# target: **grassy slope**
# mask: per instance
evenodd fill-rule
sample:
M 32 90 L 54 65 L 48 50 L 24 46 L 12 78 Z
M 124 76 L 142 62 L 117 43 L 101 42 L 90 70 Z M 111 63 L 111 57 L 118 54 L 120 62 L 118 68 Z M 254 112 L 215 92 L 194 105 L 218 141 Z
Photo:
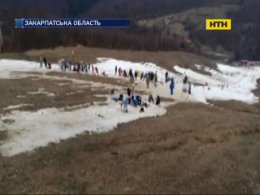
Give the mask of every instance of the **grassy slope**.
M 105 134 L 95 135 L 84 135 L 42 148 L 31 154 L 24 154 L 8 158 L 0 157 L 0 193 L 109 193 L 113 194 L 118 193 L 187 193 L 220 193 L 251 194 L 260 192 L 259 179 L 259 164 L 260 156 L 259 150 L 260 130 L 259 115 L 222 109 L 199 104 L 182 104 L 169 108 L 167 115 L 157 118 L 144 119 L 121 125 L 113 131 Z
M 73 59 L 76 61 L 82 61 L 80 60 L 91 62 L 91 63 L 96 62 L 96 57 L 107 57 L 138 62 L 144 61 L 145 62 L 152 62 L 171 71 L 172 71 L 172 66 L 176 64 L 194 69 L 194 64 L 202 64 L 214 68 L 215 65 L 210 59 L 204 58 L 194 54 L 183 52 L 159 52 L 161 51 L 155 52 L 139 51 L 117 50 L 106 49 L 96 48 L 89 48 L 78 46 L 79 47 L 62 48 L 64 47 L 57 48 L 53 50 L 42 50 L 28 51 L 23 55 L 32 59 L 36 59 L 38 60 L 40 56 L 46 56 L 53 61 L 56 62 L 61 58 L 71 58 L 72 54 L 72 51 L 74 51 L 74 55 Z

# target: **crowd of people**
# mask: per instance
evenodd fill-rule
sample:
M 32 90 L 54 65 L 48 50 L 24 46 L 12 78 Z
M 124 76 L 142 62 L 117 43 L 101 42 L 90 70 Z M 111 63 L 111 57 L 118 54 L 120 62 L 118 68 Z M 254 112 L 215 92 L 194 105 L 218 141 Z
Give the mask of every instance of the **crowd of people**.
M 129 87 L 126 90 L 126 94 L 124 93 L 120 93 L 114 89 L 111 90 L 112 98 L 112 100 L 119 104 L 123 112 L 128 113 L 129 111 L 129 106 L 134 106 L 132 107 L 138 108 L 139 106 L 140 113 L 141 113 L 145 112 L 145 108 L 146 110 L 151 104 L 155 104 L 158 106 L 160 105 L 161 101 L 161 99 L 159 95 L 156 97 L 156 99 L 155 103 L 152 95 L 149 95 L 148 100 L 148 102 L 143 99 L 141 95 L 137 94 L 134 93 L 134 90 Z
M 60 59 L 58 63 L 59 66 L 62 71 L 66 71 L 81 72 L 82 72 L 97 74 L 98 76 L 99 72 L 98 67 L 95 67 L 95 66 L 88 63 L 81 62 L 73 63 L 70 61 L 64 59 Z M 40 68 L 43 68 L 43 64 L 47 69 L 51 69 L 51 62 L 48 61 L 46 57 L 41 57 L 40 60 Z M 108 76 L 103 72 L 102 75 L 104 76 Z
M 96 74 L 98 75 L 99 73 L 99 71 L 97 67 L 96 67 L 92 64 L 82 62 L 78 62 L 74 64 L 71 62 L 67 60 L 63 59 L 61 59 L 58 63 L 60 67 L 61 70 L 64 71 L 68 71 L 66 70 L 77 72 L 82 72 Z M 102 74 L 104 75 L 103 72 Z
M 148 102 L 143 102 L 141 96 L 135 94 L 135 81 L 139 80 L 145 82 L 148 89 L 150 88 L 150 84 L 153 84 L 156 88 L 158 84 L 158 76 L 157 71 L 153 72 L 154 71 L 147 71 L 147 72 L 135 70 L 135 72 L 131 67 L 128 71 L 116 65 L 115 68 L 115 75 L 119 77 L 128 78 L 130 82 L 129 86 L 126 90 L 126 95 L 121 94 L 117 97 L 114 96 L 116 92 L 113 92 L 113 100 L 120 103 L 121 107 L 124 112 L 128 112 L 128 106 L 131 105 L 135 107 L 140 106 L 140 112 L 144 112 L 145 108 L 150 104 L 160 105 L 161 101 L 161 97 L 158 95 L 154 102 L 154 97 L 150 94 L 148 97 Z M 90 73 L 98 75 L 100 74 L 98 67 L 92 64 L 81 62 L 73 63 L 68 60 L 62 59 L 57 63 L 62 71 L 68 71 L 81 72 Z M 165 73 L 165 84 L 169 83 L 169 89 L 170 95 L 174 96 L 175 86 L 175 81 L 174 77 L 170 77 L 169 73 L 167 70 Z M 191 82 L 188 81 L 188 77 L 184 74 L 183 83 L 183 92 L 191 95 Z M 44 65 L 47 69 L 51 69 L 51 64 L 46 57 L 40 57 L 40 67 L 41 69 Z M 101 75 L 103 76 L 107 76 L 106 72 L 102 72 Z
M 128 70 L 122 69 L 121 67 L 115 66 L 115 75 L 119 76 L 120 77 L 128 78 L 130 79 L 130 83 L 132 84 L 137 80 L 146 81 L 147 88 L 149 88 L 151 82 L 152 83 L 153 83 L 156 88 L 158 81 L 158 77 L 157 72 L 151 72 L 153 71 L 146 72 L 135 70 L 134 72 L 131 68 Z

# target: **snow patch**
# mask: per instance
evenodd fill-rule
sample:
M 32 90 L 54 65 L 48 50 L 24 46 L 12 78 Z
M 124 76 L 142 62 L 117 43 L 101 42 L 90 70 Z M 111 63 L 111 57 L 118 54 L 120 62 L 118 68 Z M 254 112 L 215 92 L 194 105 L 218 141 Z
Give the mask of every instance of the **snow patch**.
M 10 110 L 18 109 L 24 107 L 33 106 L 33 104 L 20 104 L 18 105 L 10 105 L 7 107 L 3 108 L 3 110 L 7 110 L 5 111 Z
M 164 115 L 167 111 L 163 108 L 154 106 L 153 105 L 146 109 L 145 113 L 139 113 L 139 109 L 131 107 L 129 107 L 129 113 L 123 113 L 115 103 L 110 103 L 109 105 L 103 106 L 94 106 L 77 110 L 66 112 L 53 108 L 40 110 L 36 112 L 25 112 L 15 111 L 8 115 L 2 118 L 15 120 L 15 122 L 11 124 L 6 124 L 8 131 L 8 139 L 3 142 L 0 148 L 2 155 L 6 156 L 10 156 L 25 152 L 31 151 L 36 148 L 46 146 L 51 142 L 57 143 L 62 140 L 77 136 L 85 132 L 89 132 L 102 133 L 110 131 L 117 127 L 118 124 L 125 123 L 145 117 L 152 117 Z
M 97 66 L 100 71 L 101 72 L 105 72 L 108 76 L 113 77 L 117 77 L 115 73 L 115 67 L 117 66 L 118 70 L 120 68 L 124 70 L 128 71 L 132 68 L 133 72 L 137 71 L 146 73 L 147 72 L 157 72 L 159 82 L 164 82 L 165 80 L 165 74 L 167 70 L 158 66 L 153 63 L 137 62 L 133 62 L 121 60 L 119 60 L 111 58 L 97 58 L 98 62 L 98 63 L 94 65 Z M 168 71 L 170 77 L 174 75 L 174 73 L 169 71 Z
M 32 95 L 45 95 L 51 97 L 55 96 L 55 94 L 53 93 L 47 92 L 45 88 L 39 88 L 38 91 L 32 92 L 27 92 L 27 94 Z
M 19 78 L 27 77 L 26 75 L 22 76 L 23 75 L 12 74 L 12 72 L 33 72 L 37 71 L 46 72 L 57 70 L 59 70 L 59 67 L 55 65 L 52 66 L 52 70 L 48 70 L 44 68 L 42 69 L 40 69 L 40 63 L 31 61 L 19 60 L 13 60 L 1 59 L 0 62 L 0 78 L 4 79 Z
M 186 69 L 178 66 L 174 66 L 174 69 L 181 74 L 185 74 L 189 77 L 191 81 L 195 81 L 196 83 L 200 83 L 201 85 L 205 85 L 205 83 L 208 83 L 208 86 L 192 86 L 192 95 L 197 101 L 206 103 L 207 99 L 216 100 L 236 100 L 245 102 L 250 104 L 257 103 L 260 98 L 256 97 L 252 91 L 257 88 L 257 81 L 260 77 L 260 67 L 234 67 L 227 65 L 217 64 L 217 68 L 219 71 L 214 70 L 207 67 L 199 67 L 212 74 L 210 76 L 201 74 L 189 69 Z

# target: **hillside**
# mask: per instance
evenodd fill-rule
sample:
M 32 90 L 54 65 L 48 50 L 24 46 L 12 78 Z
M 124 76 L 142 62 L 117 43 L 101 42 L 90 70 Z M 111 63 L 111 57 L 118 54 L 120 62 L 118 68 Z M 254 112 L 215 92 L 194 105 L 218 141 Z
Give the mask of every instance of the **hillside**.
M 19 52 L 31 49 L 38 49 L 61 46 L 73 46 L 80 44 L 90 47 L 100 47 L 107 48 L 156 51 L 161 50 L 166 51 L 173 50 L 177 51 L 182 50 L 212 57 L 231 60 L 235 59 L 238 60 L 244 58 L 254 60 L 260 59 L 260 42 L 258 34 L 260 34 L 259 19 L 257 10 L 260 6 L 260 2 L 256 0 L 222 0 L 218 1 L 214 0 L 209 1 L 205 0 L 200 0 L 196 1 L 190 0 L 164 0 L 160 1 L 154 0 L 93 0 L 89 1 L 77 0 L 48 0 L 44 1 L 22 0 L 0 0 L 0 18 L 4 21 L 3 34 L 4 32 L 5 51 L 15 51 Z M 14 30 L 14 17 L 100 17 L 104 18 L 113 17 L 120 17 L 131 19 L 131 27 L 128 29 L 53 29 L 43 30 L 39 29 L 23 30 Z M 233 19 L 233 30 L 229 32 L 208 32 L 204 30 L 205 18 L 226 17 Z
M 152 19 L 140 20 L 138 21 L 138 25 L 147 27 L 151 29 L 156 29 L 161 32 L 163 37 L 174 37 L 178 36 L 183 38 L 184 40 L 188 40 L 192 39 L 192 41 L 198 38 L 193 36 L 193 33 L 197 31 L 205 31 L 205 20 L 208 18 L 228 18 L 228 13 L 234 13 L 238 11 L 241 7 L 235 4 L 231 5 L 227 4 L 227 5 L 223 4 L 223 5 L 214 6 L 212 7 L 194 8 L 187 11 L 181 12 L 176 14 L 168 15 L 161 17 Z M 200 46 L 200 51 L 205 54 L 208 53 L 213 53 L 215 52 L 224 53 L 222 56 L 232 58 L 232 53 L 228 55 L 228 50 L 223 48 L 223 45 L 220 43 L 214 47 L 216 48 L 208 47 L 202 44 Z
M 197 49 L 202 53 L 214 57 L 222 56 L 224 58 L 232 58 L 237 60 L 243 58 L 256 60 L 260 60 L 260 50 L 259 45 L 260 41 L 256 34 L 260 34 L 259 24 L 259 18 L 255 8 L 260 6 L 260 1 L 238 1 L 235 3 L 221 4 L 212 6 L 196 8 L 190 9 L 190 10 L 157 18 L 145 20 L 139 20 L 139 25 L 154 29 L 161 31 L 163 36 L 168 37 L 180 36 L 187 40 L 192 41 L 193 45 Z M 205 31 L 205 20 L 208 18 L 231 18 L 233 23 L 233 28 L 231 32 L 209 32 Z
M 101 55 L 108 58 L 97 59 L 96 63 L 92 64 L 100 72 L 91 70 L 78 71 L 73 68 L 64 69 L 53 63 L 50 69 L 40 67 L 40 63 L 26 60 L 0 59 L 0 165 L 0 194 L 103 194 L 107 193 L 116 194 L 160 194 L 164 193 L 173 194 L 259 194 L 260 169 L 259 165 L 260 153 L 260 123 L 258 91 L 256 81 L 260 76 L 260 67 L 234 67 L 217 63 L 215 69 L 209 68 L 204 58 L 182 52 L 137 52 L 82 48 L 70 48 L 66 47 L 53 50 L 32 50 L 19 55 L 35 58 L 45 54 L 49 59 L 66 56 L 78 60 Z M 121 101 L 117 101 L 118 95 L 128 97 L 129 78 L 122 76 L 119 71 L 115 71 L 115 65 L 126 71 L 157 72 L 158 82 L 152 80 L 149 86 L 139 73 L 134 79 L 134 96 L 139 95 L 145 104 L 144 112 L 140 112 L 141 105 L 135 105 L 132 99 L 127 111 L 121 107 Z M 195 59 L 207 66 L 198 66 L 192 71 L 179 66 L 171 66 L 169 73 L 175 80 L 175 93 L 170 93 L 170 83 L 165 81 L 166 66 L 165 61 L 195 63 Z M 193 84 L 190 93 L 184 92 L 183 77 L 185 73 Z M 149 94 L 161 96 L 161 102 L 159 106 L 147 100 Z M 204 67 L 209 74 L 205 75 L 199 71 Z M 148 63 L 157 59 L 156 64 Z M 120 56 L 120 60 L 110 58 Z M 72 49 L 76 54 L 71 57 Z

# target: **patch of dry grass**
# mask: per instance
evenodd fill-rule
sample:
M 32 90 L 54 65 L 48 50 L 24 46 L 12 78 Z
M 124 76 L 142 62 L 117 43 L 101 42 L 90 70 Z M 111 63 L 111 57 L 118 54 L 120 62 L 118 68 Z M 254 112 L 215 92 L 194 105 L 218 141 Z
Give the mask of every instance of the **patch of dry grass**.
M 87 134 L 39 149 L 34 153 L 28 155 L 24 154 L 8 158 L 0 158 L 0 193 L 16 193 L 22 190 L 26 193 L 148 193 L 213 193 L 256 193 L 259 177 L 256 173 L 260 171 L 259 166 L 259 144 L 260 136 L 259 132 L 260 126 L 258 115 L 222 109 L 200 104 L 179 104 L 169 108 L 166 115 L 158 118 L 142 119 L 129 123 L 119 125 L 116 130 L 105 134 Z
M 11 105 L 30 104 L 31 106 L 22 107 L 15 110 L 23 110 L 34 111 L 39 109 L 48 108 L 52 107 L 61 108 L 84 104 L 88 103 L 93 104 L 93 102 L 98 101 L 105 102 L 107 98 L 101 97 L 97 97 L 94 95 L 105 94 L 109 94 L 109 90 L 103 89 L 92 90 L 90 85 L 86 85 L 83 89 L 76 84 L 70 81 L 66 80 L 52 80 L 40 78 L 34 81 L 35 77 L 29 77 L 29 78 L 9 80 L 4 79 L 0 81 L 0 89 L 1 93 L 0 100 L 0 113 L 6 113 L 12 111 L 4 109 Z M 48 94 L 30 94 L 30 92 L 37 92 L 41 87 L 48 93 L 54 94 L 54 96 L 48 96 Z
M 222 108 L 225 109 L 241 112 L 245 112 L 254 114 L 258 114 L 259 112 L 259 111 L 255 105 L 251 105 L 243 102 L 233 100 L 227 101 L 218 101 L 208 100 L 208 102 L 214 105 Z

